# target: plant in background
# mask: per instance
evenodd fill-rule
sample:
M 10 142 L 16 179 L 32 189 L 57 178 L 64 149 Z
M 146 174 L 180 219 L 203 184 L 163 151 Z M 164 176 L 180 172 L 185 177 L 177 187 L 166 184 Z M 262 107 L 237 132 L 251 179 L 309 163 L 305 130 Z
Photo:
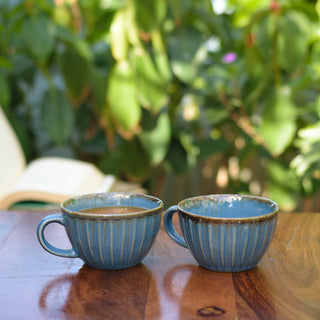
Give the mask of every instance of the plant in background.
M 217 14 L 210 0 L 193 1 L 101 0 L 17 0 L 0 2 L 0 101 L 18 134 L 28 159 L 51 154 L 80 158 L 94 162 L 107 173 L 113 173 L 122 178 L 141 182 L 155 192 L 172 188 L 172 177 L 183 176 L 192 181 L 190 193 L 236 192 L 260 194 L 272 197 L 284 209 L 293 210 L 306 195 L 313 196 L 319 192 L 319 81 L 320 75 L 319 4 L 306 1 L 274 1 L 244 2 L 229 0 L 224 14 Z

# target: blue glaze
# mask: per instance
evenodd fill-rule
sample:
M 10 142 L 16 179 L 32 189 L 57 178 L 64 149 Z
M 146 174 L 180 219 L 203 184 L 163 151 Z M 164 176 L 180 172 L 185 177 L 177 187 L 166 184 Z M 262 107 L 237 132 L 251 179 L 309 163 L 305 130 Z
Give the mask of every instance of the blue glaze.
M 272 213 L 277 208 L 277 204 L 266 199 L 260 197 L 237 195 L 210 195 L 208 196 L 202 196 L 188 199 L 181 201 L 178 205 L 181 210 L 197 215 L 206 217 L 227 218 L 247 218 L 260 216 Z
M 79 256 L 78 255 L 77 252 L 73 249 L 74 248 L 65 250 L 66 249 L 59 249 L 51 245 L 46 239 L 44 235 L 44 231 L 47 226 L 51 223 L 57 223 L 63 225 L 64 225 L 63 221 L 63 217 L 59 214 L 54 214 L 46 217 L 42 219 L 40 224 L 38 225 L 37 232 L 38 239 L 40 243 L 48 252 L 59 256 L 71 258 L 75 258 Z
M 172 218 L 173 214 L 177 212 L 178 208 L 177 206 L 173 206 L 168 209 L 167 210 L 164 216 L 164 224 L 166 228 L 166 230 L 170 238 L 178 244 L 183 247 L 187 248 L 187 245 L 183 237 L 180 236 L 175 230 L 172 224 Z
M 62 215 L 51 215 L 41 220 L 38 227 L 38 238 L 40 243 L 44 249 L 53 254 L 64 257 L 79 257 L 88 265 L 92 267 L 104 269 L 119 269 L 128 268 L 137 265 L 146 255 L 150 249 L 158 233 L 161 221 L 162 209 L 162 201 L 156 198 L 144 195 L 123 193 L 107 193 L 105 194 L 93 194 L 76 197 L 64 201 L 61 206 L 62 211 Z M 71 252 L 54 247 L 47 242 L 44 236 L 44 230 L 47 225 L 53 222 L 63 224 L 72 245 Z M 115 214 L 107 214 L 109 215 L 80 213 L 78 210 L 106 206 L 122 206 L 127 205 L 147 208 L 145 211 L 137 213 L 128 213 L 119 215 Z
M 215 195 L 213 196 L 205 196 L 187 199 L 181 202 L 177 206 L 169 208 L 164 215 L 164 222 L 165 228 L 169 236 L 178 244 L 188 248 L 195 259 L 202 266 L 210 270 L 228 272 L 234 272 L 247 270 L 252 268 L 257 265 L 269 246 L 274 234 L 276 226 L 278 208 L 277 204 L 270 200 L 262 198 L 249 196 L 227 195 Z M 178 212 L 183 238 L 177 234 L 172 224 L 172 217 L 175 212 Z

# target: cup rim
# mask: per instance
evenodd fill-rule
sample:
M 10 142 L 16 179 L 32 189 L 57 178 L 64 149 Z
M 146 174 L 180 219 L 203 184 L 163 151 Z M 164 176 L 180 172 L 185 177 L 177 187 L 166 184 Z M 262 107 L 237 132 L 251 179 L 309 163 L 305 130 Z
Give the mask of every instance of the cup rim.
M 210 194 L 208 195 L 201 195 L 193 197 L 187 198 L 179 202 L 177 206 L 179 211 L 184 214 L 195 219 L 205 221 L 211 222 L 230 223 L 246 223 L 250 222 L 261 221 L 270 219 L 274 216 L 279 212 L 279 208 L 278 204 L 274 201 L 270 199 L 263 197 L 251 195 L 233 194 Z M 226 198 L 230 198 L 230 200 L 243 199 L 255 200 L 262 203 L 267 204 L 274 210 L 266 214 L 247 217 L 216 217 L 206 216 L 188 211 L 181 207 L 185 202 L 197 200 L 202 198 L 221 199 Z
M 73 196 L 64 200 L 60 205 L 60 209 L 65 213 L 71 216 L 79 218 L 108 219 L 119 219 L 132 218 L 142 216 L 149 215 L 158 211 L 160 212 L 160 209 L 163 208 L 163 201 L 156 197 L 150 195 L 138 193 L 128 192 L 103 192 L 101 193 L 90 193 Z M 154 208 L 149 209 L 147 208 L 144 210 L 136 212 L 123 213 L 119 214 L 115 213 L 110 214 L 96 213 L 91 213 L 81 212 L 73 210 L 66 208 L 67 202 L 74 201 L 84 198 L 104 196 L 104 195 L 108 195 L 113 196 L 113 195 L 137 197 L 144 198 L 158 203 L 158 205 Z

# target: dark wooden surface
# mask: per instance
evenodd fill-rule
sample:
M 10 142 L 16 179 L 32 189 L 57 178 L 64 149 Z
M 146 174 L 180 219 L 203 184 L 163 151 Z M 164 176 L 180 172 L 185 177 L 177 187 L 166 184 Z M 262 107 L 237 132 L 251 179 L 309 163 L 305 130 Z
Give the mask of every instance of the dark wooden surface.
M 142 264 L 128 270 L 116 271 L 95 270 L 83 265 L 82 260 L 61 258 L 50 254 L 43 250 L 36 237 L 36 227 L 41 218 L 51 212 L 9 212 L 0 212 L 0 319 L 56 319 L 180 319 L 320 319 L 320 213 L 311 213 L 280 214 L 274 239 L 266 254 L 257 267 L 249 271 L 240 273 L 218 273 L 206 270 L 198 266 L 188 251 L 172 242 L 162 228 L 156 242 Z M 48 226 L 47 237 L 55 244 L 66 248 L 70 246 L 63 229 L 59 224 Z

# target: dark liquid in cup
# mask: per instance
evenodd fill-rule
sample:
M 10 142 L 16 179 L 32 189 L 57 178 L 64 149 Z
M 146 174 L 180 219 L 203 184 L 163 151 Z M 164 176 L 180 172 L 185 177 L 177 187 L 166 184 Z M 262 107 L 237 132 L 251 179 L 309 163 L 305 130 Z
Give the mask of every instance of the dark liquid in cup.
M 146 208 L 130 206 L 106 206 L 108 207 L 91 208 L 87 209 L 79 210 L 79 212 L 83 213 L 102 214 L 117 214 L 132 213 L 144 211 L 146 210 Z

